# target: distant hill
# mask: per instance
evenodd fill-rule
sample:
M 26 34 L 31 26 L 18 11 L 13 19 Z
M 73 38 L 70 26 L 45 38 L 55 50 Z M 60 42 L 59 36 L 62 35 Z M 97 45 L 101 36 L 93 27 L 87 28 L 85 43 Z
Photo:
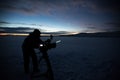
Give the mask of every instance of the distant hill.
M 64 36 L 68 36 L 81 37 L 120 37 L 120 31 L 115 31 L 117 32 L 105 32 L 93 33 L 81 33 L 74 35 L 66 35 Z M 63 35 L 62 34 L 62 36 L 63 36 Z

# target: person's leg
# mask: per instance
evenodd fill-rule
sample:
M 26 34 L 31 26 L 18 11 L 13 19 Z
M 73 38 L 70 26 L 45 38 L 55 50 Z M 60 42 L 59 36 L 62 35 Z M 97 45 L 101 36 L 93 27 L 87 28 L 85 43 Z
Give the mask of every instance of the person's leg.
M 23 55 L 24 63 L 24 67 L 25 73 L 29 73 L 29 63 L 30 61 L 29 57 L 30 57 L 27 52 L 23 51 Z
M 31 54 L 33 66 L 33 71 L 37 72 L 38 70 L 39 72 L 38 66 L 38 62 L 37 57 L 35 52 L 32 52 L 32 56 Z

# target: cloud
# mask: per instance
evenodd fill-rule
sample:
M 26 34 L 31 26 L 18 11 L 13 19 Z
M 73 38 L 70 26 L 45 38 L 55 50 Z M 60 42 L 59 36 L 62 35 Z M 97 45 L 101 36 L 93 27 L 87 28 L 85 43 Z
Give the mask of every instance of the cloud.
M 106 29 L 102 27 L 94 26 L 88 26 L 87 29 L 83 30 L 84 31 L 89 33 L 90 31 L 90 33 L 93 32 L 93 33 L 96 32 L 102 32 L 106 31 Z
M 115 27 L 120 28 L 120 23 L 118 22 L 109 22 L 105 23 L 105 25 L 111 26 Z
M 42 32 L 45 34 L 67 34 L 71 32 L 63 31 L 57 31 L 55 32 Z
M 83 8 L 87 8 L 88 11 L 88 8 L 91 12 L 91 10 L 95 12 L 115 12 L 113 13 L 118 12 L 119 12 L 120 6 L 119 7 L 120 4 L 118 0 L 73 0 L 73 4 L 75 4 L 75 6 L 79 6 Z
M 9 3 L 0 3 L 0 9 L 10 11 L 19 12 L 27 14 L 29 14 L 27 13 L 31 14 L 35 11 L 29 7 L 22 6 L 22 4 L 22 3 L 17 2 L 18 0 L 13 3 L 17 3 L 16 4 L 15 6 L 12 2 L 8 4 Z M 21 6 L 19 6 L 20 4 Z M 24 4 L 24 3 L 23 2 L 23 4 Z
M 0 5 L 0 9 L 7 10 L 11 11 L 24 13 L 29 14 L 39 14 L 37 13 L 41 14 L 39 13 L 44 14 L 48 14 L 52 13 L 52 11 L 56 10 L 60 10 L 62 8 L 66 8 L 62 6 L 62 5 L 55 1 L 52 1 L 52 2 L 48 0 L 44 1 L 45 0 L 17 0 L 9 3 L 5 2 L 1 2 Z
M 120 31 L 120 23 L 118 22 L 107 22 L 103 24 L 105 25 L 103 26 L 107 27 L 112 30 L 119 31 Z
M 19 33 L 22 33 L 25 32 L 25 33 L 32 32 L 35 28 L 32 28 L 33 25 L 35 27 L 37 28 L 39 26 L 39 27 L 42 27 L 43 25 L 40 25 L 40 24 L 28 24 L 28 23 L 10 23 L 10 22 L 6 22 L 6 21 L 0 21 L 0 31 L 9 32 L 11 33 L 11 32 L 19 32 Z M 41 28 L 38 28 L 40 31 L 46 31 L 47 30 L 41 29 Z M 27 26 L 31 26 L 31 27 L 27 27 Z M 26 27 L 24 27 L 25 25 Z M 10 25 L 11 25 L 11 26 Z M 10 26 L 10 27 L 9 26 Z
M 31 32 L 35 29 L 34 28 L 22 27 L 18 27 L 14 28 L 10 27 L 0 27 L 0 32 L 13 33 L 26 33 Z
M 107 12 L 111 12 L 115 13 L 119 11 L 120 7 L 119 5 L 120 5 L 118 1 L 119 0 L 101 0 L 99 1 L 93 1 L 93 3 L 91 3 L 90 8 L 96 11 Z
M 103 32 L 116 31 L 120 31 L 120 23 L 116 22 L 105 22 L 107 23 L 99 24 L 85 24 L 86 29 L 85 29 L 82 31 L 89 32 Z
M 101 31 L 102 32 L 103 31 L 107 32 L 112 31 L 120 31 L 120 23 L 118 22 L 107 22 L 99 25 L 93 26 L 87 26 L 87 30 L 95 30 L 100 32 Z
M 0 20 L 0 24 L 11 24 L 9 22 L 1 21 Z
M 96 27 L 98 25 L 92 24 L 85 24 L 85 26 L 92 27 Z
M 35 28 L 23 27 L 15 27 L 17 28 L 9 27 L 0 27 L 0 33 L 28 33 L 33 32 Z M 72 32 L 62 31 L 58 31 L 56 32 L 42 32 L 43 36 L 45 34 L 46 35 L 50 34 L 55 35 L 66 35 L 75 34 Z M 40 29 L 39 29 L 40 31 L 42 30 Z
M 7 10 L 11 11 L 24 13 L 27 14 L 46 14 L 51 15 L 57 12 L 60 13 L 66 13 L 68 11 L 76 10 L 80 11 L 81 9 L 82 8 L 87 10 L 89 11 L 93 10 L 91 11 L 98 11 L 102 12 L 105 11 L 118 12 L 120 8 L 118 0 L 98 0 L 100 1 L 96 0 L 14 0 L 11 2 L 8 0 L 4 0 L 6 1 L 1 1 L 0 5 L 0 9 Z
M 39 24 L 34 24 L 22 23 L 12 23 L 4 21 L 0 21 L 0 25 L 9 24 L 13 24 L 22 25 L 26 25 L 30 26 L 28 25 L 35 26 L 42 26 L 40 27 L 44 26 Z M 17 26 L 16 25 L 16 27 L 17 27 Z

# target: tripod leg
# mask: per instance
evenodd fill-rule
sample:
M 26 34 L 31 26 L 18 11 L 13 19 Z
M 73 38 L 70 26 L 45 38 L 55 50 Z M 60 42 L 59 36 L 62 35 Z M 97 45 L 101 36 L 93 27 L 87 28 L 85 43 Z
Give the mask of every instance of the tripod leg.
M 48 70 L 47 71 L 48 76 L 46 76 L 50 79 L 48 80 L 54 80 L 54 77 L 51 65 L 49 58 L 47 54 L 48 53 L 44 53 L 44 58 L 47 65 Z

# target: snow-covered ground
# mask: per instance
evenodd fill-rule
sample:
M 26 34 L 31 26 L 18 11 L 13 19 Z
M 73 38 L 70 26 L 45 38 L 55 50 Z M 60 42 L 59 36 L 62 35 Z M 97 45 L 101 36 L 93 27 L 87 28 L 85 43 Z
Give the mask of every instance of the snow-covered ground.
M 54 40 L 55 41 L 60 39 L 62 42 L 58 44 L 56 48 L 49 51 L 48 52 L 52 66 L 54 74 L 55 80 L 120 80 L 119 76 L 120 72 L 120 46 L 119 48 L 120 42 L 120 38 L 100 38 L 74 37 L 55 37 Z M 23 67 L 23 60 L 21 47 L 22 43 L 25 38 L 26 37 L 5 36 L 7 37 L 0 37 L 0 80 L 25 80 L 24 77 L 25 77 Z M 41 64 L 42 67 L 39 69 L 42 69 L 43 65 Z M 38 80 L 43 80 L 39 78 Z M 33 79 L 36 80 L 38 79 Z

